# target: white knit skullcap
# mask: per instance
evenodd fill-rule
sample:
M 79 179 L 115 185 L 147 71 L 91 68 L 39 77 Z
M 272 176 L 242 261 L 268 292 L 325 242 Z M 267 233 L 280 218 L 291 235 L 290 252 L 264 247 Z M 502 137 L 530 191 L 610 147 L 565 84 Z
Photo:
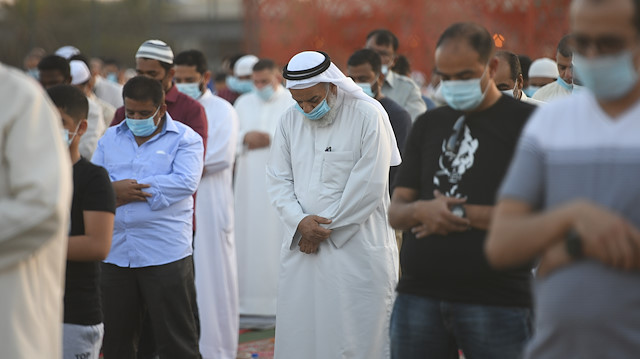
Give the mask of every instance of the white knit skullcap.
M 259 58 L 253 55 L 245 55 L 237 60 L 234 66 L 234 76 L 238 77 L 251 75 L 253 71 L 253 67 L 259 60 Z
M 71 76 L 72 78 L 71 85 L 77 85 L 82 84 L 86 82 L 90 79 L 91 75 L 90 71 L 86 64 L 82 61 L 78 60 L 73 60 L 69 62 Z
M 172 49 L 164 42 L 160 40 L 147 40 L 140 46 L 134 58 L 143 58 L 154 59 L 164 63 L 173 64 L 174 55 Z
M 55 51 L 55 55 L 62 57 L 68 60 L 70 58 L 81 53 L 80 50 L 73 46 L 68 45 L 66 46 L 61 47 Z
M 550 78 L 555 79 L 559 76 L 559 74 L 556 62 L 548 58 L 539 58 L 534 61 L 530 66 L 528 74 L 529 78 L 534 77 Z

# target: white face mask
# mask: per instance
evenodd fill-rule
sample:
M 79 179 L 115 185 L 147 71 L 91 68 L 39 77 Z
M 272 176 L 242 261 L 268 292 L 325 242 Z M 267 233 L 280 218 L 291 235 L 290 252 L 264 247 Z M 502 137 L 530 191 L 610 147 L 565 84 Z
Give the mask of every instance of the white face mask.
M 383 75 L 387 75 L 387 74 L 389 70 L 389 66 L 385 64 L 384 64 L 382 65 L 381 66 L 381 72 Z
M 514 94 L 517 88 L 517 80 L 513 88 L 508 90 L 500 91 L 504 94 L 510 97 L 515 98 L 515 96 Z

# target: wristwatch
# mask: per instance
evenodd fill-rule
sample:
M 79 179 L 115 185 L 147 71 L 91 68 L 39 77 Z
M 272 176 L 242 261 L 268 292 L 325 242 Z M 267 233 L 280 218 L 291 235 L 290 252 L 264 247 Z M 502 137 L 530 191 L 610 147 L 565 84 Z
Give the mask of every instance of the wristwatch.
M 458 217 L 462 218 L 466 218 L 466 211 L 463 204 L 457 204 L 451 207 L 451 213 Z
M 578 259 L 582 258 L 584 254 L 583 249 L 581 237 L 579 235 L 576 231 L 572 229 L 567 234 L 565 238 L 565 247 L 567 252 L 572 259 Z

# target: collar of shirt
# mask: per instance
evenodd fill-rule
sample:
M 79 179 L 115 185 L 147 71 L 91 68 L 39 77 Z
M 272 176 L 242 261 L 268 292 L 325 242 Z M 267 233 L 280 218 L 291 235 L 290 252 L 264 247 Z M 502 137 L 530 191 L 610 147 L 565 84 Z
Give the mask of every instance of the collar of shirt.
M 168 105 L 168 103 L 173 103 L 177 101 L 179 94 L 179 92 L 176 87 L 174 82 L 172 85 L 170 89 L 165 94 L 165 101 Z
M 392 88 L 394 88 L 396 84 L 396 75 L 390 68 L 385 76 L 385 82 Z

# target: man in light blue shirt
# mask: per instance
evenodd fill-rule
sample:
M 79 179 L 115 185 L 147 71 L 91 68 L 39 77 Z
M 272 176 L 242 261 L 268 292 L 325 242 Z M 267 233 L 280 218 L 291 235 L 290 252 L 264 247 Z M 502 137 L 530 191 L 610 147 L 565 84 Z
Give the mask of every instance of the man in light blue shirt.
M 103 347 L 105 358 L 134 358 L 140 331 L 142 315 L 145 311 L 149 314 L 159 356 L 171 358 L 201 358 L 198 348 L 198 331 L 194 313 L 197 313 L 192 257 L 193 213 L 193 195 L 198 186 L 203 168 L 203 145 L 201 137 L 189 127 L 173 120 L 167 112 L 162 87 L 158 81 L 138 75 L 125 84 L 123 91 L 126 120 L 119 125 L 110 128 L 100 140 L 92 161 L 107 169 L 117 194 L 117 204 L 111 252 L 102 265 L 102 284 L 105 332 Z

